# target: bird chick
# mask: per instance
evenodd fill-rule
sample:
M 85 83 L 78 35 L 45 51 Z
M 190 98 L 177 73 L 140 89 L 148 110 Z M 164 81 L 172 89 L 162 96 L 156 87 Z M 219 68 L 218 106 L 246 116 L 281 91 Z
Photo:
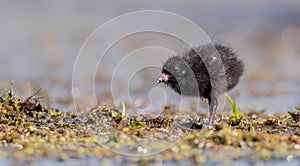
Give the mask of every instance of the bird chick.
M 218 104 L 218 96 L 219 96 L 236 86 L 244 71 L 244 65 L 242 61 L 238 59 L 235 53 L 230 47 L 219 44 L 206 44 L 193 48 L 192 48 L 168 59 L 163 65 L 161 77 L 157 81 L 157 83 L 163 83 L 170 87 L 180 95 L 204 98 L 208 99 L 209 103 L 209 111 L 210 115 L 209 120 L 209 125 L 213 125 L 215 115 Z

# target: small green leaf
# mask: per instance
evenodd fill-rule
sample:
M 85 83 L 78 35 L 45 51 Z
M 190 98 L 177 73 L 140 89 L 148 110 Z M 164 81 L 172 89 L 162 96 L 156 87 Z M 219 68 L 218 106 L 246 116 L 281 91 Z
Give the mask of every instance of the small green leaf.
M 122 104 L 122 119 L 126 119 L 126 109 L 125 102 L 123 100 L 121 104 Z
M 240 119 L 241 115 L 238 110 L 238 108 L 236 102 L 226 93 L 224 93 L 231 105 L 233 110 L 233 116 L 234 116 L 238 119 Z

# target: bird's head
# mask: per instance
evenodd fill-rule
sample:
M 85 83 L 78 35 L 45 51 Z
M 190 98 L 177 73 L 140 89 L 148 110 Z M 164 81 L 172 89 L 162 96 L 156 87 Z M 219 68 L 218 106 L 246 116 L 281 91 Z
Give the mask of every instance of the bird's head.
M 170 80 L 168 79 L 172 77 L 169 76 L 171 75 L 164 72 L 162 72 L 162 75 L 158 78 L 157 83 L 166 83 Z
M 178 57 L 172 57 L 165 62 L 163 66 L 162 73 L 161 77 L 158 78 L 157 83 L 164 83 L 168 85 L 169 84 L 176 84 L 178 80 L 179 81 L 183 79 L 187 78 L 188 71 L 189 67 L 185 61 L 182 58 Z

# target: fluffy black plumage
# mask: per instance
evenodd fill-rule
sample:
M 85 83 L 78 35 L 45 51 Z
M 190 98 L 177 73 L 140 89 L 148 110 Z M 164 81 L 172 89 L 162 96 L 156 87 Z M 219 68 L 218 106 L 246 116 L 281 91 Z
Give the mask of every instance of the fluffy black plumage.
M 224 45 L 218 44 L 205 44 L 188 50 L 170 58 L 164 63 L 162 71 L 162 75 L 157 82 L 159 83 L 163 82 L 164 83 L 178 93 L 185 96 L 191 96 L 205 98 L 209 99 L 210 109 L 210 118 L 209 123 L 212 124 L 216 112 L 217 102 L 217 97 L 225 92 L 226 92 L 235 87 L 243 73 L 244 69 L 244 65 L 242 61 L 238 59 L 235 53 L 230 47 Z

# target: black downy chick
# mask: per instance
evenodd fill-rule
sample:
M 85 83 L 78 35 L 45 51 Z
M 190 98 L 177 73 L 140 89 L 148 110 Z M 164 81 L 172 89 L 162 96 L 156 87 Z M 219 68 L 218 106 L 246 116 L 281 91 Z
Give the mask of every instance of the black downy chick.
M 230 47 L 219 44 L 205 44 L 194 48 L 192 48 L 168 59 L 163 65 L 162 73 L 161 77 L 156 81 L 159 83 L 164 83 L 180 95 L 204 98 L 208 99 L 209 103 L 209 111 L 210 115 L 209 120 L 209 126 L 213 125 L 215 115 L 218 103 L 217 97 L 235 87 L 243 73 L 244 69 L 244 65 L 242 61 L 238 59 L 236 55 Z

